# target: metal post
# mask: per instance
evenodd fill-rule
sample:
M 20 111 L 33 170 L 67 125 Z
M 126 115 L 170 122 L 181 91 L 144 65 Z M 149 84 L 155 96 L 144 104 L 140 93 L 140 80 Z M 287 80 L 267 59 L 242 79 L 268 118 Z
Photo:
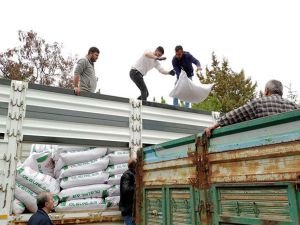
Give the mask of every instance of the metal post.
M 28 87 L 27 83 L 19 81 L 12 81 L 11 84 L 8 109 L 8 114 L 6 124 L 6 133 L 2 144 L 5 156 L 3 163 L 1 162 L 2 177 L 1 181 L 0 192 L 1 197 L 0 208 L 0 216 L 4 219 L 0 221 L 0 224 L 3 224 L 8 217 L 11 211 L 11 203 L 13 199 L 14 192 L 15 176 L 16 167 L 18 143 L 23 140 L 22 129 L 22 125 L 24 116 L 25 118 L 26 103 L 25 99 L 26 95 L 26 91 Z
M 141 113 L 142 101 L 133 99 L 130 99 L 130 114 L 129 118 L 130 142 L 129 140 L 130 153 L 131 157 L 136 159 L 137 157 L 137 151 L 139 151 L 142 147 L 142 118 Z

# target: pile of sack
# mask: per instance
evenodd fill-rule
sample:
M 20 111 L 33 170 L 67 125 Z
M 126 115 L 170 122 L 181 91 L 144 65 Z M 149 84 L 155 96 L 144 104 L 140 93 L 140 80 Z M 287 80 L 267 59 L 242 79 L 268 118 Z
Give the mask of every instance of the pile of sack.
M 43 148 L 38 148 L 39 146 L 32 145 L 34 150 L 26 160 L 25 160 L 23 164 L 17 166 L 17 170 L 15 190 L 15 199 L 13 202 L 13 213 L 17 214 L 25 212 L 26 207 L 28 211 L 33 213 L 37 211 L 36 198 L 37 194 L 41 193 L 46 191 L 52 193 L 55 201 L 55 205 L 59 204 L 58 203 L 58 194 L 60 191 L 59 182 L 53 177 L 54 171 L 54 163 L 52 159 L 52 146 L 48 146 Z
M 15 194 L 15 199 L 13 203 L 13 213 L 18 214 L 24 212 L 25 208 L 30 212 L 34 212 L 37 210 L 36 203 L 36 197 L 38 193 L 45 191 L 51 192 L 56 200 L 55 212 L 71 212 L 91 210 L 103 210 L 107 208 L 111 208 L 118 209 L 118 205 L 120 200 L 120 180 L 122 175 L 128 168 L 127 163 L 129 156 L 129 149 L 120 149 L 101 147 L 91 148 L 75 146 L 57 146 L 33 145 L 30 156 L 25 161 L 17 170 L 17 180 Z

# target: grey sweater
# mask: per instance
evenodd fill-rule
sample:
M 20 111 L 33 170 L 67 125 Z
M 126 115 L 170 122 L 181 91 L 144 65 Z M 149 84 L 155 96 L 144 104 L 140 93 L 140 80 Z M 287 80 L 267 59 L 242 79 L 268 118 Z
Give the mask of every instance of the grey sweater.
M 95 73 L 94 66 L 89 62 L 88 58 L 81 58 L 77 63 L 74 74 L 80 76 L 80 80 L 79 85 L 81 91 L 91 92 L 95 92 L 97 84 L 97 79 L 95 75 Z

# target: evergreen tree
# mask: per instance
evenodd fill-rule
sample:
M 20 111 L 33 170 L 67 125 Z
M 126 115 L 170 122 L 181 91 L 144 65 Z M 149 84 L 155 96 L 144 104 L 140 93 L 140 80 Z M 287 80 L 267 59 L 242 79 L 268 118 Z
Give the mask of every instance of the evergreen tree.
M 200 74 L 198 76 L 201 82 L 205 84 L 209 84 L 213 83 L 214 85 L 210 94 L 206 100 L 202 102 L 197 104 L 193 104 L 193 108 L 206 110 L 211 111 L 218 111 L 224 113 L 236 108 L 244 104 L 255 97 L 256 94 L 255 91 L 257 84 L 252 82 L 251 78 L 246 78 L 243 70 L 238 73 L 234 72 L 230 67 L 228 61 L 224 58 L 222 62 L 219 62 L 215 54 L 216 53 L 212 53 L 212 63 L 210 68 L 206 67 L 205 71 L 205 75 Z

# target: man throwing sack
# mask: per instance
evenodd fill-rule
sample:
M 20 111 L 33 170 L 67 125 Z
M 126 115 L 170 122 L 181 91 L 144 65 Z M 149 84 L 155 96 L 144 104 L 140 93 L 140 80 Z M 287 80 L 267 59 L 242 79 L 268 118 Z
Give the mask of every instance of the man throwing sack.
M 148 90 L 143 78 L 147 73 L 149 71 L 154 68 L 155 68 L 161 73 L 166 75 L 170 75 L 174 76 L 176 72 L 172 71 L 174 70 L 168 71 L 162 68 L 159 62 L 160 60 L 164 60 L 167 58 L 163 57 L 164 51 L 163 47 L 159 46 L 154 52 L 148 51 L 145 52 L 132 67 L 130 71 L 130 77 L 132 80 L 140 90 L 142 94 L 137 98 L 140 100 L 146 101 L 149 94 Z

